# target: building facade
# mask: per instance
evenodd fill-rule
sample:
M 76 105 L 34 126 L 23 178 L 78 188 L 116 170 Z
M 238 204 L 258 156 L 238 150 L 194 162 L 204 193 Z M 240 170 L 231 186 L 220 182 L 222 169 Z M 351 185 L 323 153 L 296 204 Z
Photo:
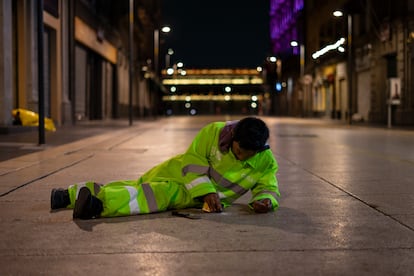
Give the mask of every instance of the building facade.
M 151 89 L 155 89 L 150 79 L 145 79 L 141 71 L 154 56 L 154 32 L 160 21 L 160 1 L 119 1 L 105 0 L 101 1 L 81 0 L 44 0 L 42 13 L 44 30 L 43 35 L 44 115 L 52 118 L 57 125 L 72 124 L 79 120 L 89 120 L 127 117 L 131 103 L 134 116 L 148 116 L 153 114 L 151 103 Z M 38 26 L 37 22 L 39 14 L 36 1 L 26 0 L 2 0 L 0 6 L 0 110 L 0 125 L 7 126 L 12 124 L 11 111 L 16 108 L 22 108 L 37 112 L 39 107 L 38 56 Z M 131 53 L 133 58 L 132 63 L 132 97 L 129 96 L 130 58 Z M 132 25 L 133 49 L 129 49 L 129 29 Z M 130 11 L 132 7 L 133 21 L 130 21 Z
M 298 24 L 296 33 L 304 49 L 302 57 L 296 50 L 287 48 L 279 50 L 283 65 L 282 81 L 292 83 L 291 94 L 281 93 L 281 101 L 289 100 L 290 108 L 287 115 L 324 117 L 351 122 L 362 121 L 373 124 L 414 125 L 414 111 L 413 38 L 414 2 L 406 0 L 383 1 L 361 0 L 338 1 L 310 0 L 304 2 L 302 11 L 294 13 L 291 9 L 278 9 L 279 11 L 288 10 Z M 296 0 L 275 0 L 273 5 L 283 7 L 295 7 Z M 300 58 L 304 61 L 303 75 L 299 73 Z M 342 16 L 338 17 L 333 16 L 333 11 L 342 11 Z M 282 24 L 275 28 L 283 28 Z

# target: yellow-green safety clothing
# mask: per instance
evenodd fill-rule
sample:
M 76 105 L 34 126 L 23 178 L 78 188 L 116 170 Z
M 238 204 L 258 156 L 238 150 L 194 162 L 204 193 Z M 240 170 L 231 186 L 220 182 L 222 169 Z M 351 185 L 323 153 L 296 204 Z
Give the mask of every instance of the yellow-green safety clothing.
M 201 206 L 203 196 L 209 193 L 217 193 L 224 207 L 228 206 L 235 200 L 250 190 L 252 194 L 249 206 L 255 201 L 267 198 L 271 200 L 274 210 L 279 206 L 276 197 L 280 196 L 276 174 L 278 169 L 278 165 L 270 149 L 259 152 L 252 157 L 244 161 L 237 160 L 228 145 L 226 150 L 222 143 L 231 143 L 231 139 L 227 139 L 223 133 L 230 133 L 235 124 L 234 122 L 216 122 L 209 124 L 200 130 L 185 153 L 176 156 L 154 167 L 136 180 L 115 181 L 104 185 L 100 185 L 93 182 L 72 185 L 68 188 L 71 202 L 68 207 L 73 207 L 79 191 L 81 187 L 86 186 L 90 189 L 92 194 L 98 197 L 103 203 L 103 211 L 101 216 L 106 217 L 120 216 L 151 213 L 163 211 L 170 209 L 180 209 Z

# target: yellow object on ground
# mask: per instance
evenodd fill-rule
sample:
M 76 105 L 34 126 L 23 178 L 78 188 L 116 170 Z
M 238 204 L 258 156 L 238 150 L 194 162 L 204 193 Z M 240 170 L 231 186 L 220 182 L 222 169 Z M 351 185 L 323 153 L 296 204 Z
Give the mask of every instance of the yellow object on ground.
M 205 212 L 210 213 L 211 211 L 209 206 L 205 201 L 202 207 L 202 211 Z
M 15 122 L 19 122 L 21 125 L 26 126 L 38 126 L 39 122 L 39 115 L 35 112 L 19 108 L 20 109 L 14 109 L 12 112 Z M 45 129 L 51 131 L 56 131 L 56 129 L 52 119 L 45 117 L 44 119 Z

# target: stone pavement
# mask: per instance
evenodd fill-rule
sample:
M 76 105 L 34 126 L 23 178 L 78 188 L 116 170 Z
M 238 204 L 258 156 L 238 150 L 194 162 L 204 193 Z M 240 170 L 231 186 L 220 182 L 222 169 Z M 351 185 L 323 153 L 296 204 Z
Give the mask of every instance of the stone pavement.
M 194 220 L 172 216 L 171 212 L 122 218 L 109 218 L 85 221 L 73 221 L 71 210 L 50 212 L 50 189 L 88 180 L 103 182 L 118 179 L 134 179 L 157 163 L 185 150 L 198 130 L 208 122 L 235 118 L 213 117 L 171 117 L 149 122 L 140 122 L 131 127 L 121 127 L 61 145 L 53 145 L 30 154 L 0 162 L 0 275 L 254 275 L 414 275 L 414 132 L 333 124 L 327 121 L 263 117 L 271 130 L 270 144 L 279 163 L 280 207 L 277 212 L 266 214 L 254 214 L 246 206 L 249 195 L 243 197 L 221 214 L 205 214 L 195 209 L 185 210 L 202 218 Z
M 45 144 L 39 146 L 39 138 L 38 127 L 11 126 L 6 129 L 10 132 L 7 134 L 0 134 L 0 162 L 31 153 L 41 151 L 48 148 L 73 142 L 78 140 L 105 133 L 105 132 L 118 130 L 129 126 L 128 120 L 97 120 L 95 121 L 82 121 L 73 126 L 70 125 L 58 127 L 58 131 L 55 132 L 45 131 Z

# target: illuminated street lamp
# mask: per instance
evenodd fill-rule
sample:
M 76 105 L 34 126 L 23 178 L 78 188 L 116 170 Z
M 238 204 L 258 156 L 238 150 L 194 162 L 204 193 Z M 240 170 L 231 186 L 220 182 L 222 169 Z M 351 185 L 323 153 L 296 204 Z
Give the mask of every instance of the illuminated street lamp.
M 173 49 L 169 48 L 167 51 L 166 55 L 165 56 L 165 67 L 167 70 L 170 66 L 171 61 L 171 57 L 174 53 Z
M 299 100 L 302 101 L 301 106 L 301 112 L 303 116 L 304 109 L 305 111 L 306 102 L 304 99 L 305 97 L 304 84 L 304 80 L 305 60 L 305 47 L 301 42 L 300 46 L 299 43 L 296 41 L 291 41 L 290 45 L 293 47 L 298 47 L 299 45 L 300 63 L 300 85 L 301 87 L 299 93 Z
M 273 89 L 271 90 L 275 89 L 275 86 L 278 79 L 278 64 L 276 63 L 280 61 L 274 56 L 270 56 L 266 58 L 266 66 L 265 75 L 267 84 Z
M 168 68 L 167 71 L 168 76 L 169 75 L 173 75 L 174 73 L 174 69 L 172 68 Z
M 161 28 L 161 31 L 164 33 L 168 33 L 172 30 L 171 29 L 169 26 L 165 26 Z
M 305 61 L 305 48 L 303 44 L 299 44 L 297 41 L 291 41 L 290 45 L 293 47 L 300 47 L 300 77 L 301 81 L 304 75 Z
M 160 31 L 159 29 L 155 29 L 154 32 L 154 68 L 155 74 L 158 78 L 159 58 L 160 38 Z M 165 26 L 161 28 L 161 32 L 164 33 L 168 33 L 172 30 L 171 29 L 169 26 Z
M 352 52 L 352 23 L 353 25 L 352 18 L 352 14 L 348 13 L 347 18 L 347 52 L 348 50 L 347 57 L 347 69 L 348 91 L 348 123 L 352 125 L 352 63 L 353 65 L 352 59 L 353 61 Z M 342 11 L 337 10 L 332 13 L 336 17 L 341 17 L 344 15 Z
M 132 126 L 133 122 L 133 103 L 132 105 L 133 97 L 133 81 L 134 75 L 133 62 L 134 58 L 133 53 L 134 44 L 133 37 L 134 15 L 134 0 L 129 0 L 129 101 L 129 109 L 128 107 L 129 113 L 129 126 Z

